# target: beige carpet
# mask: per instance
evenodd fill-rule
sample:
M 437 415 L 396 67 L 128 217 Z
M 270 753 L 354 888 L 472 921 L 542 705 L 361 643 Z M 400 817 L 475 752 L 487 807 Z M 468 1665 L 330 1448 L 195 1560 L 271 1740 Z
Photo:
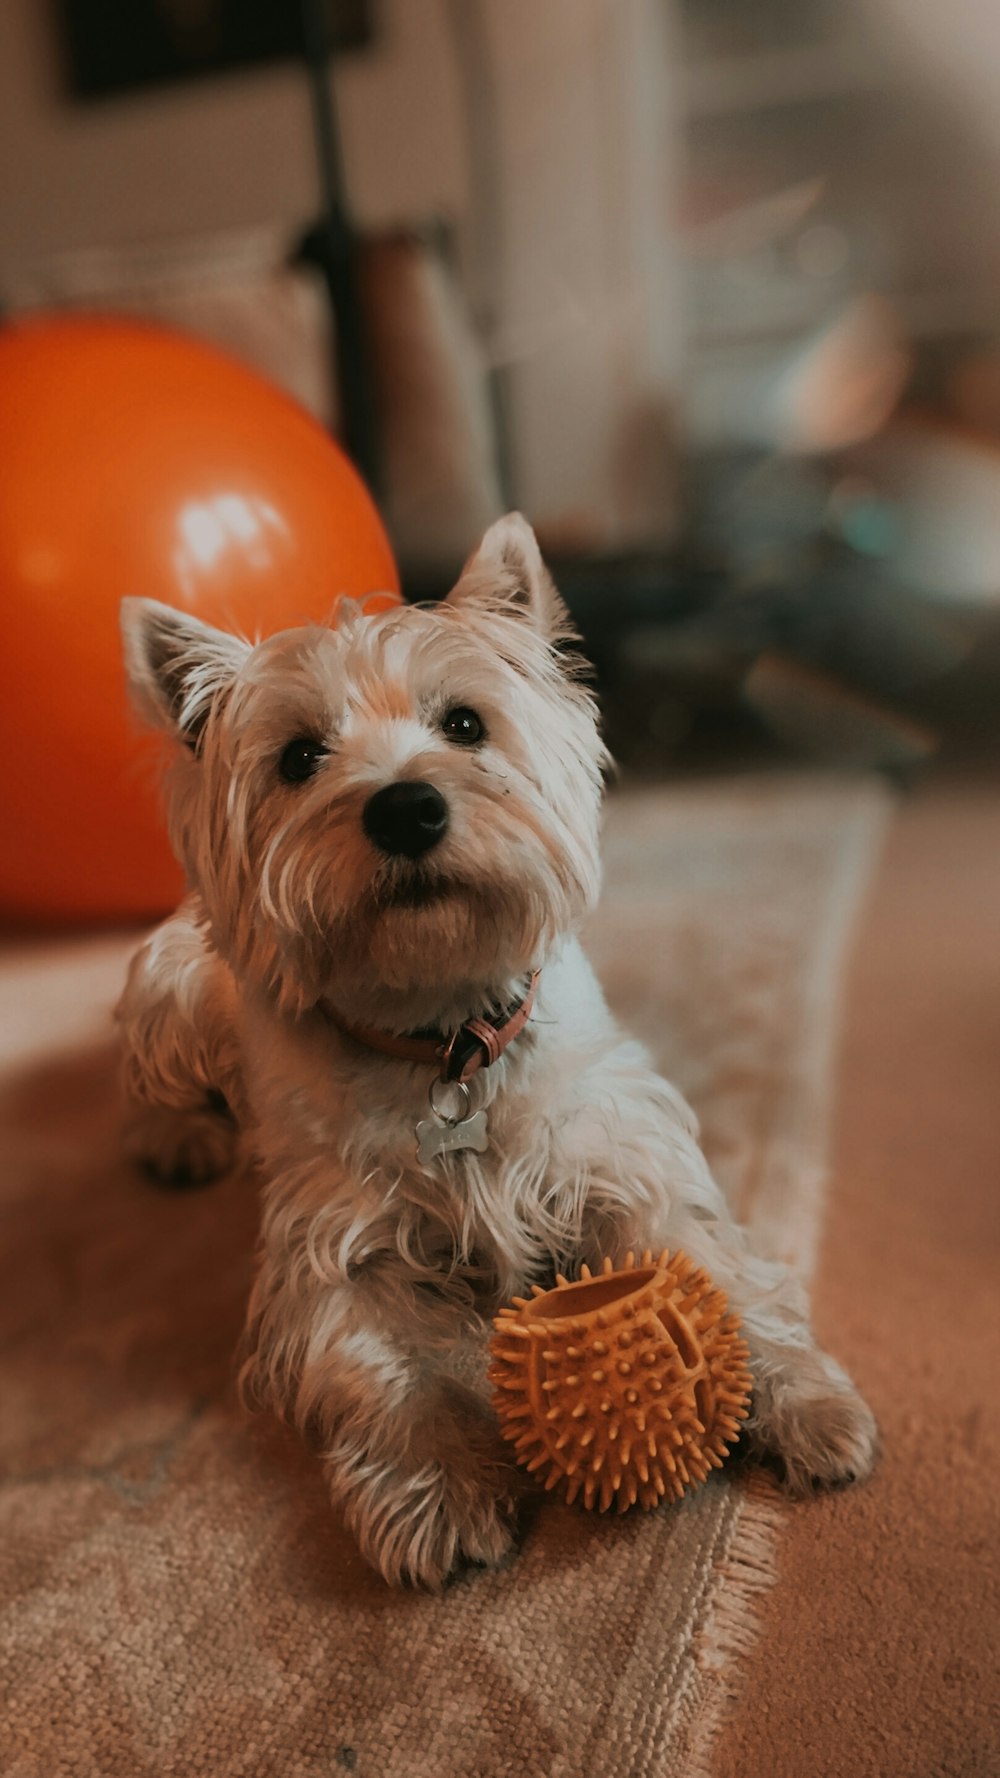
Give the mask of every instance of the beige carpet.
M 160 1778 L 193 1773 L 314 1778 L 351 1770 L 363 1778 L 693 1778 L 706 1772 L 724 1705 L 735 1693 L 783 1530 L 793 1515 L 840 1508 L 786 1508 L 761 1481 L 719 1476 L 679 1507 L 611 1522 L 547 1502 L 529 1527 L 521 1556 L 505 1573 L 468 1575 L 441 1600 L 390 1592 L 364 1569 L 326 1505 L 319 1469 L 281 1429 L 242 1419 L 233 1402 L 231 1359 L 250 1273 L 255 1217 L 253 1182 L 235 1177 L 203 1194 L 170 1197 L 142 1187 L 119 1163 L 106 1009 L 118 986 L 126 945 L 106 939 L 8 954 L 3 963 L 0 1405 L 2 1581 L 0 1772 L 7 1778 Z M 852 916 L 876 849 L 886 805 L 875 789 L 811 781 L 713 787 L 617 799 L 608 824 L 609 889 L 591 941 L 614 1002 L 695 1100 L 718 1174 L 769 1245 L 811 1266 L 819 1224 L 834 1014 Z

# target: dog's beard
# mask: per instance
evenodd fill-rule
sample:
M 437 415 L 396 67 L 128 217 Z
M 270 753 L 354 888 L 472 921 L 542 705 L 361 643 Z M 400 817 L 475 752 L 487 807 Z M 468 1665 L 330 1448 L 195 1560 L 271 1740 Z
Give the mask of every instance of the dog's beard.
M 533 934 L 526 932 L 522 896 L 500 891 L 496 886 L 480 888 L 444 875 L 417 872 L 397 877 L 389 894 L 376 896 L 369 928 L 369 955 L 374 971 L 389 983 L 446 985 L 455 980 L 493 979 L 509 966 L 520 967 L 522 952 L 532 946 Z
M 381 870 L 373 882 L 370 897 L 375 915 L 384 910 L 430 908 L 462 894 L 466 887 L 455 878 L 426 864 L 405 860 L 394 862 Z
M 404 1028 L 453 1022 L 488 1004 L 505 1004 L 512 984 L 534 967 L 548 938 L 551 911 L 523 885 L 495 883 L 480 887 L 423 864 L 380 873 L 362 899 L 330 929 L 321 969 L 326 978 L 320 991 L 344 1013 L 365 1022 Z

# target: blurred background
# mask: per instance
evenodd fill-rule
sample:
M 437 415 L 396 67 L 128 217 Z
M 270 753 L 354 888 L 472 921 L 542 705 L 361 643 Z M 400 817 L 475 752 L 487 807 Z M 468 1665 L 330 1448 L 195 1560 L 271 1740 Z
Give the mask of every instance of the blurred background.
M 316 0 L 304 9 L 278 0 L 7 0 L 0 10 L 0 304 L 5 315 L 85 308 L 145 315 L 207 336 L 284 385 L 342 440 L 377 495 L 410 596 L 439 595 L 489 519 L 515 504 L 533 520 L 598 666 L 614 751 L 637 774 L 806 757 L 909 775 L 935 756 L 984 765 L 997 755 L 1000 666 L 1000 112 L 994 68 L 999 26 L 975 0 L 602 0 Z
M 155 765 L 126 714 L 117 604 L 140 591 L 250 629 L 328 616 L 339 592 L 401 585 L 410 598 L 442 597 L 490 520 L 514 505 L 531 517 L 595 663 L 611 747 L 636 792 L 609 799 L 606 894 L 592 946 L 611 1002 L 693 1100 L 711 1163 L 763 1247 L 816 1269 L 816 1327 L 873 1401 L 885 1448 L 873 1487 L 791 1513 L 752 1684 L 717 1777 L 997 1772 L 997 1439 L 1000 978 L 996 769 L 1000 761 L 1000 6 L 987 0 L 0 0 L 0 993 L 0 1465 L 13 1629 L 0 1635 L 25 1738 L 4 1771 L 135 1773 L 144 1748 L 163 1770 L 401 1770 L 408 1730 L 385 1685 L 417 1697 L 411 1770 L 426 1771 L 428 1724 L 514 1771 L 520 1734 L 535 1740 L 534 1771 L 571 1728 L 637 1770 L 707 1771 L 709 1753 L 675 1760 L 644 1663 L 654 1647 L 680 1724 L 696 1721 L 676 1678 L 689 1661 L 730 1698 L 770 1558 L 699 1512 L 705 1564 L 650 1562 L 616 1634 L 644 1688 L 638 1701 L 615 1677 L 609 1531 L 589 1611 L 585 1560 L 559 1535 L 549 1547 L 559 1634 L 531 1619 L 545 1548 L 447 1670 L 435 1628 L 394 1671 L 382 1603 L 367 1605 L 309 1470 L 283 1446 L 245 1443 L 230 1381 L 257 1240 L 256 1195 L 240 1172 L 192 1199 L 141 1189 L 122 1154 L 109 1014 L 140 922 L 175 907 L 182 885 L 163 835 Z M 703 1637 L 709 1570 L 749 1590 L 717 1643 Z M 602 1640 L 592 1697 L 575 1647 L 596 1625 Z M 681 1583 L 699 1614 L 665 1643 Z M 851 969 L 848 943 L 866 881 L 871 891 Z M 829 1118 L 833 1185 L 821 1216 Z M 533 1692 L 557 1698 L 550 1729 Z

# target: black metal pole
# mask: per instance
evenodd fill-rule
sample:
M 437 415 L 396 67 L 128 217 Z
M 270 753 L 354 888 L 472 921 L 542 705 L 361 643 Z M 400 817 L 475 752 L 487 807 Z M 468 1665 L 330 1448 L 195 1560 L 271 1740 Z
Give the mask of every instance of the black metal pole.
M 330 70 L 331 48 L 328 15 L 329 0 L 301 0 L 304 57 L 309 79 L 315 149 L 323 209 L 323 261 L 330 294 L 335 330 L 335 359 L 342 418 L 342 443 L 374 495 L 381 493 L 381 461 L 362 292 L 360 236 L 352 224 L 343 173 L 343 160 Z

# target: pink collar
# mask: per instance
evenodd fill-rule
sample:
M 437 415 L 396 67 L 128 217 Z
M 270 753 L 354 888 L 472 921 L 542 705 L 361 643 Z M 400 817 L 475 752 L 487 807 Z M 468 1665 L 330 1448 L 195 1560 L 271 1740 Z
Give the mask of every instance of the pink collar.
M 540 971 L 531 973 L 524 998 L 516 999 L 498 1017 L 470 1018 L 450 1033 L 423 1031 L 397 1035 L 379 1029 L 349 1024 L 328 1000 L 319 1002 L 322 1011 L 341 1032 L 363 1046 L 381 1053 L 410 1061 L 438 1066 L 440 1080 L 465 1082 L 481 1069 L 494 1064 L 527 1025 L 533 1008 Z

